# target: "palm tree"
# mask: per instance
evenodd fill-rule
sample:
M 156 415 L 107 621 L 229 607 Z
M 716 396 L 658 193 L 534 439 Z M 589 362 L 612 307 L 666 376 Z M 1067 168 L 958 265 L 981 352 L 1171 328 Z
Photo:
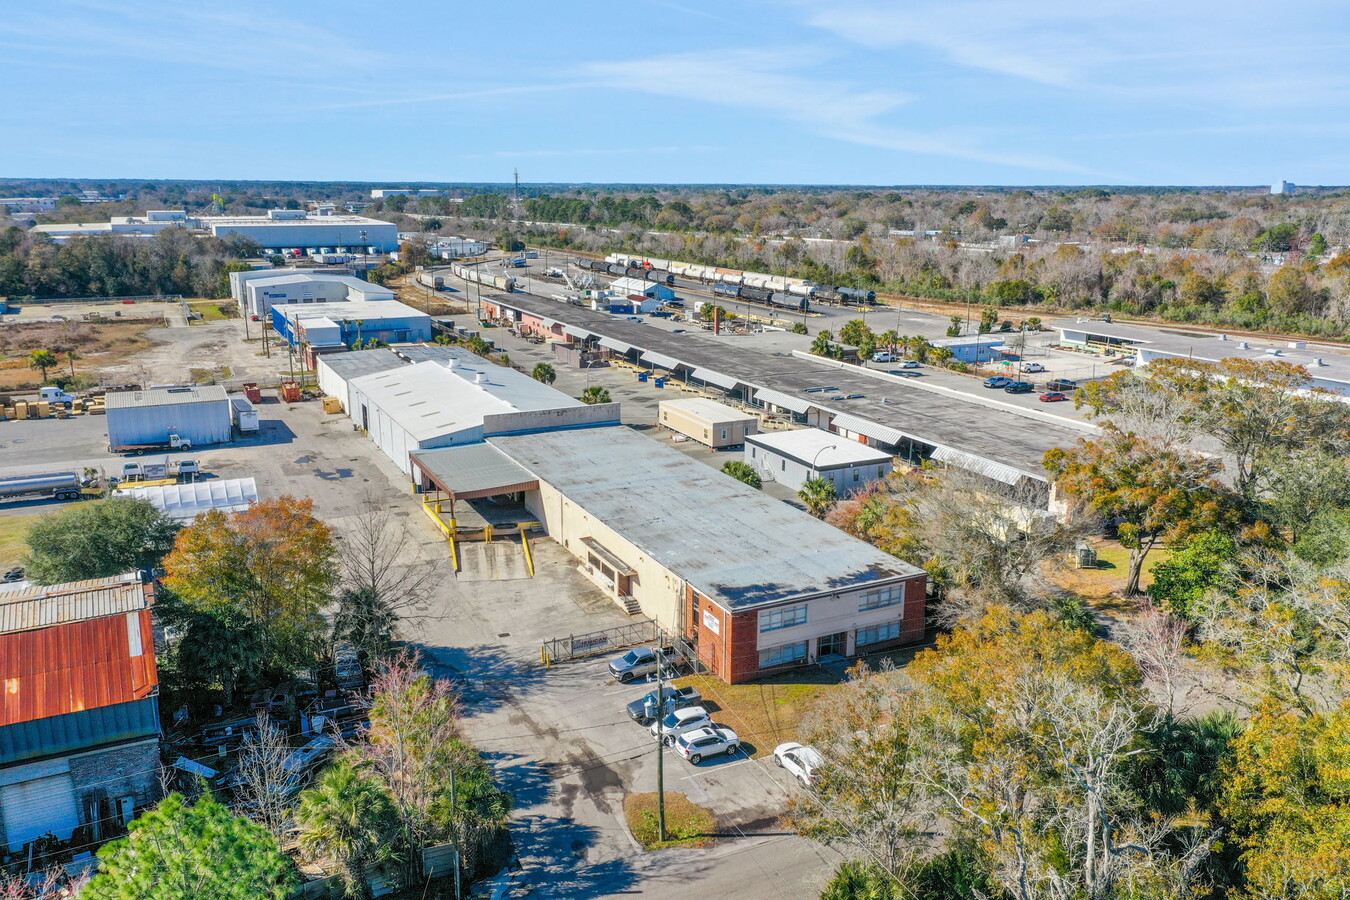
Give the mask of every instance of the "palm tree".
M 877 336 L 877 343 L 883 347 L 893 355 L 896 353 L 900 337 L 894 329 L 888 330 Z
M 45 384 L 47 380 L 47 374 L 49 369 L 58 366 L 59 362 L 56 356 L 52 351 L 43 349 L 44 350 L 35 350 L 30 353 L 28 359 L 29 368 L 41 369 L 42 380 Z
M 933 347 L 928 352 L 929 357 L 942 365 L 954 357 L 954 351 L 947 347 Z
M 834 481 L 817 476 L 805 481 L 797 494 L 812 515 L 822 519 L 838 497 Z
M 581 401 L 586 404 L 591 405 L 603 404 L 612 402 L 611 397 L 607 389 L 601 386 L 592 386 L 586 388 L 580 397 Z
M 74 366 L 75 360 L 79 358 L 78 354 L 73 350 L 66 350 L 65 355 L 70 367 L 70 372 L 72 379 L 75 377 L 75 368 Z
M 913 358 L 919 362 L 923 362 L 927 360 L 933 348 L 931 344 L 924 338 L 920 336 L 915 336 L 909 340 L 909 350 L 913 354 Z
M 552 384 L 556 378 L 556 371 L 550 364 L 541 362 L 534 367 L 531 373 L 531 377 L 537 381 L 546 384 Z
M 833 333 L 828 330 L 822 330 L 817 335 L 813 341 L 810 351 L 813 355 L 828 357 L 832 355 L 832 349 Z
M 366 879 L 372 867 L 393 859 L 397 830 L 394 805 L 384 787 L 376 780 L 361 772 L 348 760 L 341 760 L 323 771 L 316 785 L 300 795 L 295 819 L 301 828 L 300 844 L 307 853 L 328 856 L 339 866 L 346 896 L 364 898 L 372 896 Z

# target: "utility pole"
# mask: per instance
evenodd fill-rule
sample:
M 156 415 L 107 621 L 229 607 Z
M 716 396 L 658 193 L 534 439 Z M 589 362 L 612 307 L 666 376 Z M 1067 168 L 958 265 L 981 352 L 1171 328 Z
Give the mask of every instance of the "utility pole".
M 666 822 L 664 792 L 664 729 L 663 658 L 661 633 L 658 628 L 657 633 L 656 660 L 657 666 L 656 674 L 657 678 L 656 688 L 657 704 L 657 782 L 658 804 L 658 841 L 664 842 L 666 838 Z
M 513 176 L 514 182 L 512 204 L 512 215 L 514 219 L 520 220 L 519 197 L 519 177 L 518 168 L 513 168 Z

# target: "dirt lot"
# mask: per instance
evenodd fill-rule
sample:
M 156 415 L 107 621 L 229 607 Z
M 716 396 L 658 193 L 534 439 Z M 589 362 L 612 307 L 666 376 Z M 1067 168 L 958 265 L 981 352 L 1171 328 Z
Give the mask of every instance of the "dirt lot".
M 33 350 L 46 349 L 57 355 L 61 363 L 60 370 L 68 374 L 70 365 L 65 356 L 66 351 L 73 350 L 77 355 L 74 367 L 76 374 L 95 374 L 111 366 L 121 365 L 152 346 L 145 333 L 162 325 L 162 318 L 124 319 L 103 324 L 70 321 L 8 322 L 0 330 L 0 390 L 37 386 L 41 374 L 28 366 L 28 356 Z

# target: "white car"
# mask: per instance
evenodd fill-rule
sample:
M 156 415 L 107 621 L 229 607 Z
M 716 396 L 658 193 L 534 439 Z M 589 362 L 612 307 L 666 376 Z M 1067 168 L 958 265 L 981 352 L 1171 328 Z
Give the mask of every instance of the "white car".
M 819 769 L 824 765 L 824 759 L 818 751 L 811 747 L 795 742 L 788 742 L 779 745 L 774 751 L 774 761 L 778 766 L 783 768 L 795 777 L 805 786 L 812 786 L 820 780 Z
M 920 367 L 920 363 L 914 360 L 905 360 L 900 366 L 901 369 L 916 369 Z
M 704 758 L 722 753 L 734 755 L 740 748 L 739 738 L 734 731 L 724 726 L 713 724 L 700 729 L 684 733 L 677 738 L 674 744 L 676 751 L 694 765 L 700 763 Z
M 1022 366 L 1022 371 L 1025 373 L 1044 373 L 1046 370 L 1042 364 L 1036 363 L 1027 363 Z
M 649 730 L 652 737 L 656 737 L 658 733 L 658 723 L 667 746 L 673 744 L 677 737 L 689 731 L 707 727 L 712 724 L 708 711 L 703 706 L 692 706 L 669 713 L 660 723 L 654 722 L 650 725 Z
M 871 358 L 873 362 L 884 363 L 894 362 L 897 358 L 893 354 L 887 351 L 877 351 L 879 352 L 874 352 Z

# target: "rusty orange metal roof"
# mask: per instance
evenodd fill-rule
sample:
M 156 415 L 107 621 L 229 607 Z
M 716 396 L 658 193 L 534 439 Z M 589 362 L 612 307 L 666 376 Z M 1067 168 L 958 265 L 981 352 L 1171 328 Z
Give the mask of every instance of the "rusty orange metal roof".
M 0 636 L 0 727 L 29 721 L 138 700 L 153 695 L 158 683 L 151 612 L 144 610 Z

